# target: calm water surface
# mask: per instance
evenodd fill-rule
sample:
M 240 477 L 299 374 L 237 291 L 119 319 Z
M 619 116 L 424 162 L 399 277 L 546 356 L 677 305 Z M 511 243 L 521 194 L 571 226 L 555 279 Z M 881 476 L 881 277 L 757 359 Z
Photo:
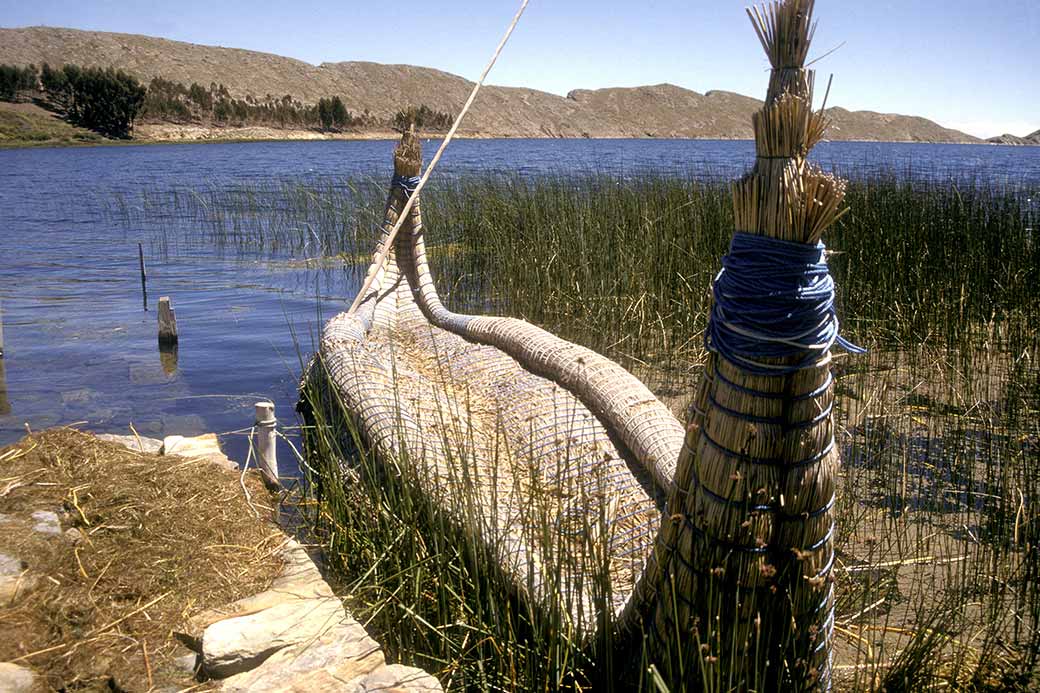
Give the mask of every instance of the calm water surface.
M 78 422 L 95 431 L 127 432 L 130 422 L 144 436 L 248 430 L 255 400 L 271 398 L 283 424 L 293 425 L 298 376 L 323 321 L 345 306 L 357 287 L 357 272 L 293 268 L 277 257 L 242 254 L 231 256 L 195 246 L 183 251 L 159 252 L 146 222 L 129 230 L 105 212 L 117 196 L 195 187 L 235 187 L 260 181 L 390 177 L 393 142 L 306 142 L 0 150 L 0 288 L 6 356 L 0 362 L 0 446 L 18 439 L 26 430 Z M 527 175 L 599 172 L 625 176 L 652 172 L 708 178 L 730 178 L 743 172 L 753 160 L 751 142 L 612 140 L 487 140 L 453 142 L 437 171 L 440 176 L 493 172 Z M 965 178 L 1013 185 L 1034 199 L 1040 198 L 1040 149 L 962 145 L 824 143 L 816 149 L 815 158 L 826 168 L 863 173 L 887 172 L 946 180 Z M 176 354 L 161 354 L 157 346 L 155 304 L 160 295 L 172 296 L 182 337 Z M 143 309 L 137 255 L 137 241 L 143 241 L 148 272 L 149 310 Z M 243 461 L 248 444 L 240 433 L 222 438 L 232 458 Z M 294 470 L 287 447 L 279 453 L 284 468 Z

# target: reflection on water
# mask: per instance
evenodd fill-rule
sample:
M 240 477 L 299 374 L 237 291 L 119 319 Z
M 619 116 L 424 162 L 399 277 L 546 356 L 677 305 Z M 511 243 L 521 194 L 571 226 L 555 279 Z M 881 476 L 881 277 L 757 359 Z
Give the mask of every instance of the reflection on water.
M 174 375 L 177 371 L 178 359 L 178 348 L 176 344 L 172 344 L 159 343 L 160 359 L 164 373 L 168 376 Z
M 6 377 L 5 362 L 3 356 L 0 354 L 0 416 L 7 416 L 11 414 L 11 407 L 8 399 Z

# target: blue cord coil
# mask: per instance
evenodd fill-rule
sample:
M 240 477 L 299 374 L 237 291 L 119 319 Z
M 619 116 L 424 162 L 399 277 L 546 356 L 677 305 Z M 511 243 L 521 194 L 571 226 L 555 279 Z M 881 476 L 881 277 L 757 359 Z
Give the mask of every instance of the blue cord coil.
M 421 179 L 421 176 L 400 176 L 396 174 L 392 177 L 391 183 L 391 187 L 398 187 L 404 190 L 409 196 L 414 193 Z
M 817 365 L 835 343 L 852 353 L 864 353 L 865 349 L 852 344 L 840 336 L 835 306 L 834 283 L 827 266 L 825 248 L 822 242 L 812 245 L 739 232 L 734 237 L 713 286 L 714 305 L 705 336 L 706 347 L 743 369 L 762 375 L 784 375 Z M 780 365 L 768 360 L 799 357 L 794 363 Z
M 840 337 L 835 305 L 834 281 L 828 270 L 823 242 L 811 245 L 740 232 L 735 234 L 713 286 L 714 303 L 705 337 L 706 347 L 744 370 L 760 375 L 781 376 L 818 365 L 836 343 L 851 353 L 865 353 L 864 349 Z M 817 614 L 830 606 L 815 652 L 825 647 L 832 637 L 835 612 L 830 588 L 816 609 Z M 787 468 L 804 466 L 822 460 L 835 445 L 832 436 L 821 452 L 797 463 L 782 465 Z M 828 660 L 817 676 L 823 690 L 831 690 L 831 656 L 828 652 Z M 732 416 L 756 423 L 783 423 L 775 420 L 726 410 Z M 834 536 L 833 522 L 828 532 L 807 550 L 818 550 Z M 702 436 L 728 455 L 743 458 L 741 454 L 718 445 L 702 429 Z M 805 517 L 818 517 L 834 506 L 833 495 L 826 504 Z M 739 503 L 713 493 L 701 485 L 717 502 L 732 505 Z M 830 406 L 808 423 L 814 425 L 831 414 Z M 816 576 L 821 577 L 829 572 L 834 559 L 833 548 L 828 563 Z M 784 396 L 737 387 L 751 394 L 770 397 Z M 816 397 L 833 382 L 829 376 L 823 387 L 809 394 Z M 759 547 L 737 547 L 743 553 L 761 551 Z M 777 364 L 769 361 L 794 357 L 791 364 Z M 747 459 L 756 463 L 775 464 L 773 460 Z M 770 504 L 763 504 L 755 510 L 773 509 Z M 723 375 L 716 369 L 716 378 Z

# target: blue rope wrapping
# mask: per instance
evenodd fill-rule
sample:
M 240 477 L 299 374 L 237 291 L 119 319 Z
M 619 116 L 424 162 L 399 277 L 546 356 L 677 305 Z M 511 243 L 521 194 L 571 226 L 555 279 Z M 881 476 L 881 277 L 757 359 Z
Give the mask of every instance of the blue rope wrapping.
M 409 196 L 413 194 L 421 179 L 421 176 L 400 176 L 396 174 L 392 177 L 391 183 L 391 187 L 398 187 L 404 190 Z
M 714 305 L 705 336 L 705 347 L 750 372 L 761 375 L 784 375 L 817 365 L 835 343 L 852 353 L 865 353 L 864 349 L 850 343 L 840 336 L 834 301 L 834 283 L 827 266 L 824 243 L 810 245 L 739 232 L 734 237 L 713 286 Z M 799 357 L 796 362 L 787 365 L 773 364 L 766 360 Z
M 825 247 L 822 242 L 812 245 L 739 232 L 734 237 L 713 286 L 714 303 L 705 337 L 705 347 L 742 369 L 757 375 L 782 376 L 819 365 L 833 345 L 837 344 L 851 353 L 864 354 L 865 350 L 840 337 L 835 305 L 834 283 L 827 266 Z M 792 426 L 776 418 L 755 416 L 720 406 L 712 397 L 712 404 L 728 415 L 754 423 Z M 723 453 L 754 464 L 780 465 L 779 461 L 754 458 L 726 449 L 702 430 L 700 435 Z M 835 606 L 831 602 L 814 655 L 832 638 Z M 833 435 L 822 451 L 796 463 L 781 465 L 787 469 L 802 467 L 823 460 L 835 445 Z M 752 395 L 777 399 L 789 397 L 783 393 L 759 392 L 733 383 L 716 368 L 715 375 L 728 385 Z M 819 517 L 835 506 L 834 494 L 821 508 L 795 517 L 802 519 Z M 828 531 L 806 550 L 817 551 L 833 538 L 835 527 L 833 522 Z M 817 678 L 824 690 L 830 690 L 830 656 Z M 824 384 L 809 394 L 791 398 L 796 401 L 821 395 L 834 382 L 829 374 Z M 833 402 L 810 421 L 794 427 L 819 424 L 830 415 Z M 719 496 L 701 484 L 712 500 L 732 506 L 742 502 Z M 833 585 L 815 608 L 813 616 L 828 608 Z M 764 547 L 730 546 L 733 551 L 758 554 Z M 834 564 L 833 548 L 828 561 L 816 577 L 826 575 Z M 769 361 L 794 357 L 793 364 L 776 364 Z M 773 508 L 771 504 L 757 504 L 751 509 L 762 511 Z M 796 519 L 781 513 L 781 521 Z

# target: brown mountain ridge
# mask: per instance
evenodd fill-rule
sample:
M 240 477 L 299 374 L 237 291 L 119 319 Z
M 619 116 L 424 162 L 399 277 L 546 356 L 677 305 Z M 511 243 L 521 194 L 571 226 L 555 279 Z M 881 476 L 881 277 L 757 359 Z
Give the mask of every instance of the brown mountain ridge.
M 1001 144 L 1021 146 L 1040 146 L 1040 129 L 1023 137 L 1016 136 L 1011 134 L 1005 134 L 995 137 L 987 139 L 987 142 L 995 144 Z
M 45 27 L 0 29 L 0 64 L 70 64 L 121 68 L 147 83 L 154 77 L 190 84 L 223 83 L 235 98 L 291 95 L 305 103 L 315 103 L 320 98 L 339 94 L 352 112 L 368 112 L 384 121 L 403 108 L 424 104 L 437 111 L 457 113 L 473 85 L 470 80 L 432 68 L 353 61 L 315 65 L 278 55 L 240 49 L 199 45 L 148 36 Z M 460 130 L 460 134 L 478 137 L 579 137 L 612 138 L 629 137 L 751 139 L 751 113 L 761 105 L 758 100 L 730 92 L 713 90 L 703 94 L 671 84 L 572 91 L 565 97 L 528 88 L 485 86 Z M 948 142 L 980 142 L 977 138 L 918 117 L 828 108 L 833 124 L 828 137 L 837 140 Z

